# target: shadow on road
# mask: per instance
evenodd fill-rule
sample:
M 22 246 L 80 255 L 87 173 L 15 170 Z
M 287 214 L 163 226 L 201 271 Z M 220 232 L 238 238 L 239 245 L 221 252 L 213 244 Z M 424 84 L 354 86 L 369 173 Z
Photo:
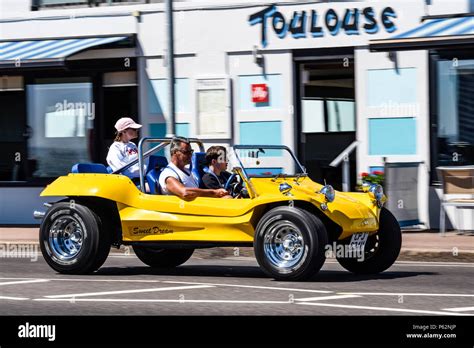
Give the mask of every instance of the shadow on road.
M 439 274 L 435 272 L 418 272 L 414 271 L 392 272 L 389 271 L 378 274 L 372 275 L 358 275 L 351 273 L 347 271 L 326 271 L 322 270 L 309 281 L 320 282 L 357 282 L 371 280 L 396 279 L 412 277 L 421 276 L 431 275 L 432 276 Z
M 170 269 L 164 268 L 138 267 L 103 267 L 93 275 L 100 276 L 122 276 L 145 275 L 193 277 L 195 281 L 197 277 L 220 277 L 243 278 L 269 278 L 261 269 L 255 266 L 236 266 L 202 265 L 184 265 L 179 267 Z M 395 272 L 386 272 L 374 275 L 356 275 L 346 271 L 326 271 L 323 270 L 306 282 L 329 282 L 333 283 L 356 282 L 371 280 L 394 279 L 431 275 L 436 275 L 439 273 L 433 272 L 417 272 L 413 271 Z
M 176 268 L 163 268 L 141 267 L 102 267 L 93 275 L 104 276 L 122 276 L 145 275 L 156 275 L 163 276 L 167 275 L 178 276 L 203 277 L 225 277 L 248 278 L 267 278 L 265 274 L 258 267 L 250 266 L 234 266 L 190 265 L 188 266 L 184 265 Z

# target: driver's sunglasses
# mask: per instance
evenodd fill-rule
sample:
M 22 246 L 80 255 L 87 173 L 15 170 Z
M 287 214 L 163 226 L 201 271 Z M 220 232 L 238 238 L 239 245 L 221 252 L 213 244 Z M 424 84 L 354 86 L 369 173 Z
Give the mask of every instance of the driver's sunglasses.
M 194 153 L 194 150 L 191 149 L 186 151 L 180 150 L 178 151 L 186 155 L 190 155 Z

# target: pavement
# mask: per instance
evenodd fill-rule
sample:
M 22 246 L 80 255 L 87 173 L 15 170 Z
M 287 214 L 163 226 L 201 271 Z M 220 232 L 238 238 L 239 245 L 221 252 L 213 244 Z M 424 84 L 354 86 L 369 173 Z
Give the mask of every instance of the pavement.
M 402 249 L 398 259 L 410 261 L 440 261 L 463 262 L 474 262 L 474 233 L 463 233 L 456 231 L 447 232 L 443 235 L 436 231 L 404 231 L 402 238 Z M 39 229 L 36 227 L 0 227 L 0 245 L 9 244 L 38 244 L 38 239 Z M 240 256 L 254 257 L 252 248 L 241 247 L 237 248 L 221 247 L 223 248 L 200 249 L 195 252 L 194 257 L 203 258 L 220 258 Z M 123 247 L 118 250 L 113 248 L 112 251 L 119 252 L 128 251 L 132 252 L 131 248 Z

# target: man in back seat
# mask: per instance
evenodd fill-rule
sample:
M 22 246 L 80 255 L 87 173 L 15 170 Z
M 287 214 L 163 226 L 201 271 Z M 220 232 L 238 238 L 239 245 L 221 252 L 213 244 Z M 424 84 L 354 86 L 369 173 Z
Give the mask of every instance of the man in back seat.
M 188 139 L 183 137 L 176 137 L 171 140 L 170 147 L 171 160 L 167 167 L 161 172 L 159 179 L 159 183 L 162 193 L 166 195 L 170 195 L 173 194 L 185 200 L 191 200 L 197 197 L 208 197 L 221 198 L 229 194 L 226 190 L 221 188 L 217 189 L 200 189 L 197 183 L 189 170 L 184 167 L 189 164 L 190 164 L 193 151 Z

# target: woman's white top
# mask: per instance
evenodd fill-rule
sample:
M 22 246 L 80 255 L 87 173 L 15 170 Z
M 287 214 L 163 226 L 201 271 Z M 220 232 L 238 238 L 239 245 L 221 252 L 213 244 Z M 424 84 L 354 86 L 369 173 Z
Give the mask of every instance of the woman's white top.
M 138 148 L 133 142 L 129 142 L 125 143 L 117 141 L 110 146 L 108 154 L 106 159 L 108 164 L 112 169 L 114 171 L 118 170 L 138 157 Z M 138 163 L 129 168 L 125 171 L 120 174 L 122 174 L 132 178 L 139 177 L 139 167 Z

